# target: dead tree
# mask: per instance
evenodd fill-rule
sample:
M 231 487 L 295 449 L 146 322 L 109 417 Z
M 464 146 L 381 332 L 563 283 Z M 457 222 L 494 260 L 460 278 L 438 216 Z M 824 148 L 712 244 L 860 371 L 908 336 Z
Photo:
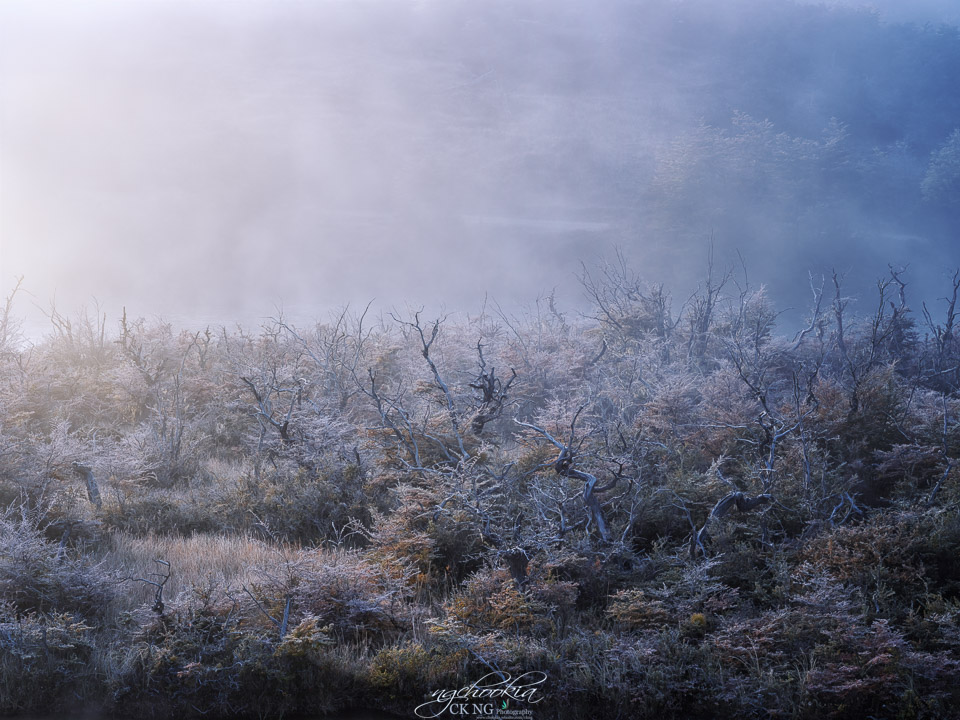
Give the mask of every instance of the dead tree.
M 489 422 L 500 417 L 507 394 L 511 385 L 517 377 L 516 371 L 511 368 L 511 377 L 505 384 L 496 375 L 494 366 L 487 373 L 481 342 L 477 342 L 479 376 L 468 386 L 480 392 L 480 406 L 471 420 L 471 429 L 474 434 L 480 435 L 485 425 Z
M 734 507 L 740 512 L 748 512 L 773 500 L 773 496 L 769 494 L 763 494 L 753 497 L 749 497 L 738 491 L 729 494 L 717 502 L 701 528 L 692 538 L 691 547 L 691 554 L 695 555 L 697 550 L 706 555 L 704 543 L 709 539 L 708 529 L 711 524 L 725 515 Z
M 242 587 L 246 593 L 254 602 L 256 606 L 264 616 L 268 618 L 277 628 L 279 636 L 281 640 L 286 636 L 289 623 L 290 613 L 292 602 L 292 596 L 288 593 L 285 598 L 284 612 L 281 619 L 279 620 L 269 613 L 246 586 Z
M 152 389 L 156 386 L 167 369 L 168 360 L 161 352 L 157 358 L 156 352 L 144 346 L 142 321 L 137 321 L 132 324 L 128 322 L 125 306 L 122 313 L 120 338 L 116 341 L 125 357 L 133 364 L 140 373 L 148 388 Z
M 470 459 L 470 454 L 463 443 L 463 433 L 460 422 L 461 416 L 453 400 L 453 394 L 440 372 L 430 352 L 440 333 L 440 319 L 434 319 L 429 340 L 420 321 L 420 312 L 413 314 L 413 322 L 401 320 L 394 315 L 395 320 L 402 326 L 415 331 L 420 339 L 420 353 L 430 369 L 434 382 L 443 395 L 447 416 L 450 420 L 450 427 L 453 431 L 453 438 L 456 442 L 456 447 L 451 447 L 451 443 L 441 438 L 425 433 L 424 437 L 434 442 L 452 466 L 462 468 Z M 474 490 L 477 483 L 474 479 Z
M 91 468 L 74 461 L 73 466 L 74 471 L 85 481 L 88 499 L 98 510 L 102 509 L 102 500 L 96 479 Z
M 383 428 L 389 430 L 397 442 L 399 462 L 405 469 L 422 473 L 450 476 L 465 468 L 470 463 L 471 457 L 465 446 L 461 425 L 461 415 L 456 406 L 450 389 L 433 360 L 431 350 L 439 334 L 441 321 L 435 320 L 427 338 L 421 323 L 419 313 L 415 313 L 413 322 L 395 319 L 401 326 L 415 331 L 420 341 L 420 353 L 427 363 L 436 386 L 441 391 L 453 438 L 430 432 L 426 422 L 416 422 L 410 411 L 404 407 L 404 389 L 402 383 L 391 392 L 386 391 L 373 368 L 367 368 L 368 382 L 363 382 L 354 372 L 354 381 L 358 389 L 371 400 L 380 418 Z M 425 448 L 421 448 L 418 436 L 433 443 L 443 456 L 439 461 L 424 465 Z
M 157 564 L 159 570 L 161 565 L 166 572 L 160 572 L 150 573 L 148 577 L 155 579 L 129 577 L 120 579 L 121 582 L 131 581 L 134 582 L 142 582 L 155 588 L 154 597 L 154 603 L 151 610 L 162 618 L 165 607 L 163 600 L 163 591 L 166 584 L 170 579 L 172 573 L 170 562 L 158 558 L 153 561 Z
M 943 484 L 949 477 L 956 463 L 955 458 L 951 457 L 949 453 L 949 432 L 948 407 L 945 393 L 941 393 L 942 418 L 943 417 L 941 440 L 941 455 L 945 463 L 944 471 L 932 490 L 926 503 L 927 507 L 932 507 Z
M 21 289 L 23 281 L 22 276 L 17 279 L 12 290 L 5 299 L 2 310 L 0 310 L 0 353 L 12 350 L 16 347 L 20 339 L 20 324 L 12 314 L 14 301 L 17 294 Z
M 610 543 L 610 536 L 603 513 L 599 495 L 614 488 L 620 477 L 616 477 L 610 482 L 598 488 L 598 480 L 596 476 L 576 468 L 577 453 L 574 447 L 576 422 L 583 407 L 580 407 L 572 420 L 569 440 L 565 444 L 556 439 L 544 429 L 529 423 L 515 420 L 518 425 L 532 429 L 544 437 L 561 451 L 553 464 L 554 471 L 561 476 L 580 480 L 584 482 L 583 499 L 588 513 L 589 521 L 595 525 L 603 543 Z
M 925 380 L 928 385 L 942 392 L 953 392 L 960 386 L 960 354 L 955 333 L 960 313 L 957 306 L 960 289 L 960 270 L 956 270 L 952 279 L 952 293 L 943 299 L 947 305 L 942 324 L 935 321 L 925 302 L 922 307 L 923 321 L 931 337 L 932 352 L 925 353 L 922 371 Z
M 618 248 L 614 260 L 601 262 L 595 279 L 584 265 L 578 279 L 593 307 L 594 314 L 590 316 L 599 323 L 605 334 L 613 340 L 617 350 L 633 346 L 636 342 L 654 339 L 660 346 L 663 359 L 669 361 L 669 341 L 681 318 L 672 318 L 670 297 L 662 284 L 647 286 L 636 272 L 631 269 L 622 250 Z
M 428 471 L 423 466 L 420 455 L 420 449 L 415 430 L 412 424 L 410 414 L 403 406 L 403 390 L 402 385 L 393 395 L 388 395 L 379 384 L 376 372 L 370 367 L 368 373 L 370 387 L 369 391 L 356 375 L 355 380 L 358 387 L 372 402 L 380 418 L 383 427 L 390 430 L 397 442 L 399 463 L 409 470 L 424 472 Z
M 884 364 L 901 358 L 905 347 L 909 342 L 909 323 L 905 295 L 906 284 L 900 278 L 901 271 L 890 267 L 890 278 L 877 280 L 878 302 L 875 312 L 868 319 L 861 337 L 848 338 L 845 326 L 845 313 L 850 299 L 841 295 L 842 278 L 835 270 L 832 276 L 835 292 L 833 303 L 836 343 L 843 369 L 849 376 L 849 417 L 854 419 L 860 412 L 861 391 L 869 372 Z M 895 291 L 896 303 L 892 298 Z
M 528 574 L 529 556 L 523 547 L 516 546 L 501 554 L 503 558 L 506 561 L 507 567 L 518 589 L 522 591 L 528 583 Z
M 813 303 L 809 322 L 808 326 L 799 331 L 795 336 L 790 351 L 792 353 L 796 352 L 801 346 L 807 335 L 814 333 L 817 335 L 822 334 L 822 307 L 825 284 L 825 280 L 822 275 L 820 284 L 817 288 L 813 274 L 809 273 L 809 282 L 813 298 Z
M 265 392 L 261 391 L 252 380 L 245 377 L 239 379 L 249 387 L 257 401 L 258 409 L 255 415 L 260 423 L 261 429 L 258 444 L 258 450 L 262 448 L 267 427 L 272 427 L 278 431 L 282 442 L 287 443 L 294 439 L 290 430 L 290 420 L 295 408 L 302 398 L 302 386 L 298 383 L 297 387 L 289 388 L 284 388 L 274 385 Z M 271 398 L 274 393 L 279 397 L 283 394 L 290 394 L 290 404 L 285 415 L 279 417 L 275 412 Z
M 723 290 L 732 276 L 732 270 L 727 270 L 718 280 L 714 273 L 714 262 L 712 240 L 708 255 L 707 277 L 704 284 L 699 287 L 687 301 L 685 317 L 689 326 L 687 342 L 687 361 L 696 366 L 702 365 L 706 359 L 709 340 L 713 327 L 718 304 L 721 300 Z
M 282 317 L 275 320 L 279 327 L 291 335 L 315 364 L 319 374 L 319 382 L 324 395 L 335 399 L 337 409 L 343 413 L 351 400 L 361 389 L 355 381 L 371 330 L 365 329 L 364 325 L 372 300 L 358 317 L 353 318 L 345 307 L 339 314 L 333 325 L 318 325 L 311 334 L 302 333 L 284 321 Z
M 460 416 L 457 410 L 449 387 L 442 377 L 431 355 L 431 348 L 439 335 L 441 323 L 440 319 L 435 319 L 428 340 L 417 311 L 414 315 L 414 322 L 397 320 L 401 325 L 407 327 L 416 332 L 420 340 L 421 348 L 420 353 L 427 363 L 432 374 L 435 384 L 442 392 L 445 402 L 447 412 L 456 442 L 457 448 L 452 448 L 438 438 L 428 437 L 436 442 L 449 460 L 454 461 L 456 465 L 460 466 L 467 462 L 470 456 L 465 447 L 460 422 Z

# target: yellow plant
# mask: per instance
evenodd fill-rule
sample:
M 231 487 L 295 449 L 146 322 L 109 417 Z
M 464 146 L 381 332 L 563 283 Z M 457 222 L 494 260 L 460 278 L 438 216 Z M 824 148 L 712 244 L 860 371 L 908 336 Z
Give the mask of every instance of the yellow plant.
M 662 627 L 670 622 L 670 616 L 665 606 L 661 601 L 647 598 L 643 591 L 636 589 L 619 590 L 613 597 L 606 614 L 617 623 L 631 629 L 649 629 Z

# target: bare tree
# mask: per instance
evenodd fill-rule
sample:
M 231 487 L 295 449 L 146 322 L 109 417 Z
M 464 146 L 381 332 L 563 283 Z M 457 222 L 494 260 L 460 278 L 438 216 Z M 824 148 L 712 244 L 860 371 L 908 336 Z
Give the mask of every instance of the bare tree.
M 669 341 L 680 320 L 672 317 L 670 297 L 661 283 L 649 286 L 630 268 L 622 249 L 618 248 L 614 260 L 602 262 L 597 271 L 596 278 L 584 265 L 578 278 L 594 310 L 592 318 L 598 322 L 608 337 L 622 347 L 631 346 L 647 336 L 661 343 L 663 351 L 669 360 Z
M 352 317 L 348 307 L 339 312 L 332 325 L 316 325 L 312 333 L 303 333 L 284 321 L 282 317 L 276 320 L 277 324 L 296 340 L 314 363 L 320 374 L 319 384 L 323 395 L 334 399 L 337 410 L 342 413 L 347 410 L 349 402 L 360 390 L 355 381 L 371 332 L 364 324 L 370 307 L 369 303 L 358 317 Z
M 590 523 L 594 525 L 604 543 L 610 543 L 610 535 L 604 515 L 599 495 L 614 488 L 620 478 L 616 475 L 610 482 L 598 487 L 598 480 L 595 475 L 576 468 L 577 452 L 575 430 L 577 420 L 585 406 L 581 406 L 575 414 L 571 423 L 570 436 L 566 443 L 560 442 L 544 429 L 532 424 L 515 420 L 518 425 L 528 428 L 540 434 L 556 447 L 560 452 L 553 464 L 553 469 L 558 475 L 583 481 L 583 501 L 588 513 Z
M 936 389 L 943 391 L 956 391 L 960 386 L 960 347 L 955 334 L 958 316 L 957 300 L 960 289 L 960 268 L 953 274 L 951 291 L 947 297 L 943 298 L 946 304 L 943 323 L 935 321 L 930 310 L 924 302 L 922 309 L 924 322 L 929 334 L 932 351 L 926 352 L 921 360 L 921 373 L 925 382 Z
M 73 462 L 73 468 L 84 480 L 87 492 L 88 499 L 98 510 L 102 509 L 102 500 L 98 484 L 97 483 L 92 468 L 77 462 Z
M 417 311 L 412 322 L 396 320 L 402 325 L 414 331 L 420 342 L 420 353 L 427 363 L 435 383 L 442 393 L 453 434 L 456 448 L 449 448 L 446 443 L 434 438 L 443 449 L 445 454 L 451 460 L 456 460 L 457 464 L 465 462 L 470 456 L 465 447 L 461 424 L 460 412 L 456 408 L 451 390 L 441 375 L 431 354 L 431 350 L 440 333 L 441 319 L 436 319 L 429 331 L 429 340 L 425 331 Z
M 850 298 L 842 295 L 842 277 L 835 270 L 832 275 L 835 292 L 832 306 L 835 323 L 835 341 L 848 382 L 849 404 L 849 413 L 852 418 L 859 412 L 863 383 L 870 372 L 882 365 L 906 357 L 908 348 L 910 328 L 905 292 L 906 286 L 900 276 L 902 272 L 891 267 L 889 277 L 877 280 L 877 306 L 866 322 L 865 332 L 856 333 L 856 340 L 851 344 L 846 321 Z
M 738 491 L 729 494 L 717 502 L 709 514 L 702 527 L 694 535 L 691 542 L 691 549 L 694 555 L 697 549 L 706 556 L 705 543 L 709 540 L 708 528 L 735 508 L 740 512 L 748 512 L 756 508 L 769 503 L 773 500 L 773 496 L 765 493 L 753 497 L 749 497 Z
M 290 427 L 290 420 L 297 404 L 302 401 L 302 389 L 300 385 L 288 387 L 284 387 L 275 382 L 264 388 L 260 388 L 250 379 L 246 377 L 239 378 L 250 389 L 257 403 L 257 409 L 255 416 L 261 427 L 258 443 L 258 450 L 262 450 L 264 439 L 268 428 L 273 427 L 279 434 L 281 441 L 286 443 L 294 440 Z M 276 410 L 274 406 L 274 398 L 281 399 L 285 395 L 289 397 L 289 403 L 285 413 Z M 272 378 L 276 381 L 276 375 Z
M 688 326 L 687 349 L 687 359 L 699 367 L 706 358 L 710 334 L 716 319 L 716 311 L 721 298 L 723 289 L 732 277 L 732 271 L 728 270 L 718 277 L 715 274 L 713 248 L 712 241 L 708 254 L 707 277 L 688 300 L 685 306 L 685 316 Z
M 20 344 L 20 324 L 13 314 L 13 308 L 16 296 L 22 290 L 23 276 L 16 279 L 14 287 L 4 300 L 2 311 L 0 311 L 0 356 L 7 352 L 13 351 Z
M 929 495 L 926 505 L 931 507 L 935 502 L 944 482 L 948 479 L 952 471 L 956 464 L 956 458 L 951 456 L 949 444 L 949 432 L 951 425 L 949 419 L 947 398 L 945 393 L 941 393 L 942 423 L 942 427 L 940 451 L 941 457 L 945 465 L 943 472 Z
M 481 341 L 478 341 L 477 346 L 479 373 L 478 377 L 469 386 L 478 391 L 480 404 L 470 422 L 471 428 L 474 434 L 481 435 L 486 424 L 500 417 L 511 385 L 517 377 L 516 371 L 511 368 L 511 376 L 504 385 L 501 379 L 496 377 L 494 366 L 487 371 Z

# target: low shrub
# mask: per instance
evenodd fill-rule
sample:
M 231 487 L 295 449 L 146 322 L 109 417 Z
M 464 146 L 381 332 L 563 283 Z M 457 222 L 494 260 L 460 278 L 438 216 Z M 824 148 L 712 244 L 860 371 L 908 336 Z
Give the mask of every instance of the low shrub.
M 55 544 L 46 538 L 42 530 L 38 513 L 22 505 L 8 508 L 0 517 L 0 601 L 8 603 L 19 612 L 62 612 L 75 613 L 85 618 L 98 618 L 114 595 L 114 588 L 104 572 L 78 551 L 63 544 Z
M 386 572 L 382 566 L 367 559 L 359 551 L 340 549 L 335 551 L 309 550 L 291 552 L 279 567 L 260 568 L 255 573 L 260 579 L 248 589 L 267 615 L 281 619 L 289 599 L 291 622 L 299 622 L 308 617 L 314 617 L 340 637 L 357 638 L 389 637 L 409 627 L 408 601 L 412 592 L 410 577 L 413 572 L 395 568 L 393 572 Z
M 94 701 L 102 696 L 104 689 L 91 661 L 95 653 L 94 628 L 75 615 L 61 612 L 40 613 L 33 611 L 24 612 L 9 602 L 0 602 L 0 715 L 28 712 L 48 712 L 75 707 L 77 703 Z
M 292 713 L 321 713 L 333 711 L 347 703 L 356 684 L 351 668 L 331 648 L 332 640 L 314 618 L 305 618 L 284 637 L 241 629 L 239 618 L 228 613 L 192 608 L 181 608 L 172 614 L 160 617 L 146 627 L 128 654 L 125 671 L 118 680 L 113 697 L 114 711 L 150 717 L 199 716 L 211 713 L 219 717 L 276 717 Z

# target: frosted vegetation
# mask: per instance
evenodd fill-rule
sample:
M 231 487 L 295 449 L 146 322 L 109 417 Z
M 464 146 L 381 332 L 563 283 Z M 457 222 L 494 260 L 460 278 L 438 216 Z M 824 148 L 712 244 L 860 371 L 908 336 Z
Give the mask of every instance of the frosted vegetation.
M 893 269 L 855 308 L 839 276 L 813 279 L 805 328 L 786 337 L 777 331 L 777 311 L 741 271 L 711 266 L 693 297 L 677 302 L 663 286 L 647 284 L 619 256 L 580 275 L 591 310 L 577 315 L 544 296 L 524 313 L 493 308 L 437 319 L 409 311 L 375 318 L 356 307 L 305 327 L 276 318 L 258 328 L 177 329 L 161 322 L 52 313 L 48 338 L 33 345 L 17 336 L 16 294 L 7 299 L 0 335 L 0 710 L 42 712 L 87 705 L 129 716 L 269 716 L 367 705 L 407 715 L 434 689 L 460 687 L 490 672 L 546 671 L 544 717 L 865 717 L 942 717 L 958 704 L 960 636 L 960 484 L 960 347 L 956 335 L 958 275 L 941 290 L 938 304 L 912 309 L 909 275 Z

